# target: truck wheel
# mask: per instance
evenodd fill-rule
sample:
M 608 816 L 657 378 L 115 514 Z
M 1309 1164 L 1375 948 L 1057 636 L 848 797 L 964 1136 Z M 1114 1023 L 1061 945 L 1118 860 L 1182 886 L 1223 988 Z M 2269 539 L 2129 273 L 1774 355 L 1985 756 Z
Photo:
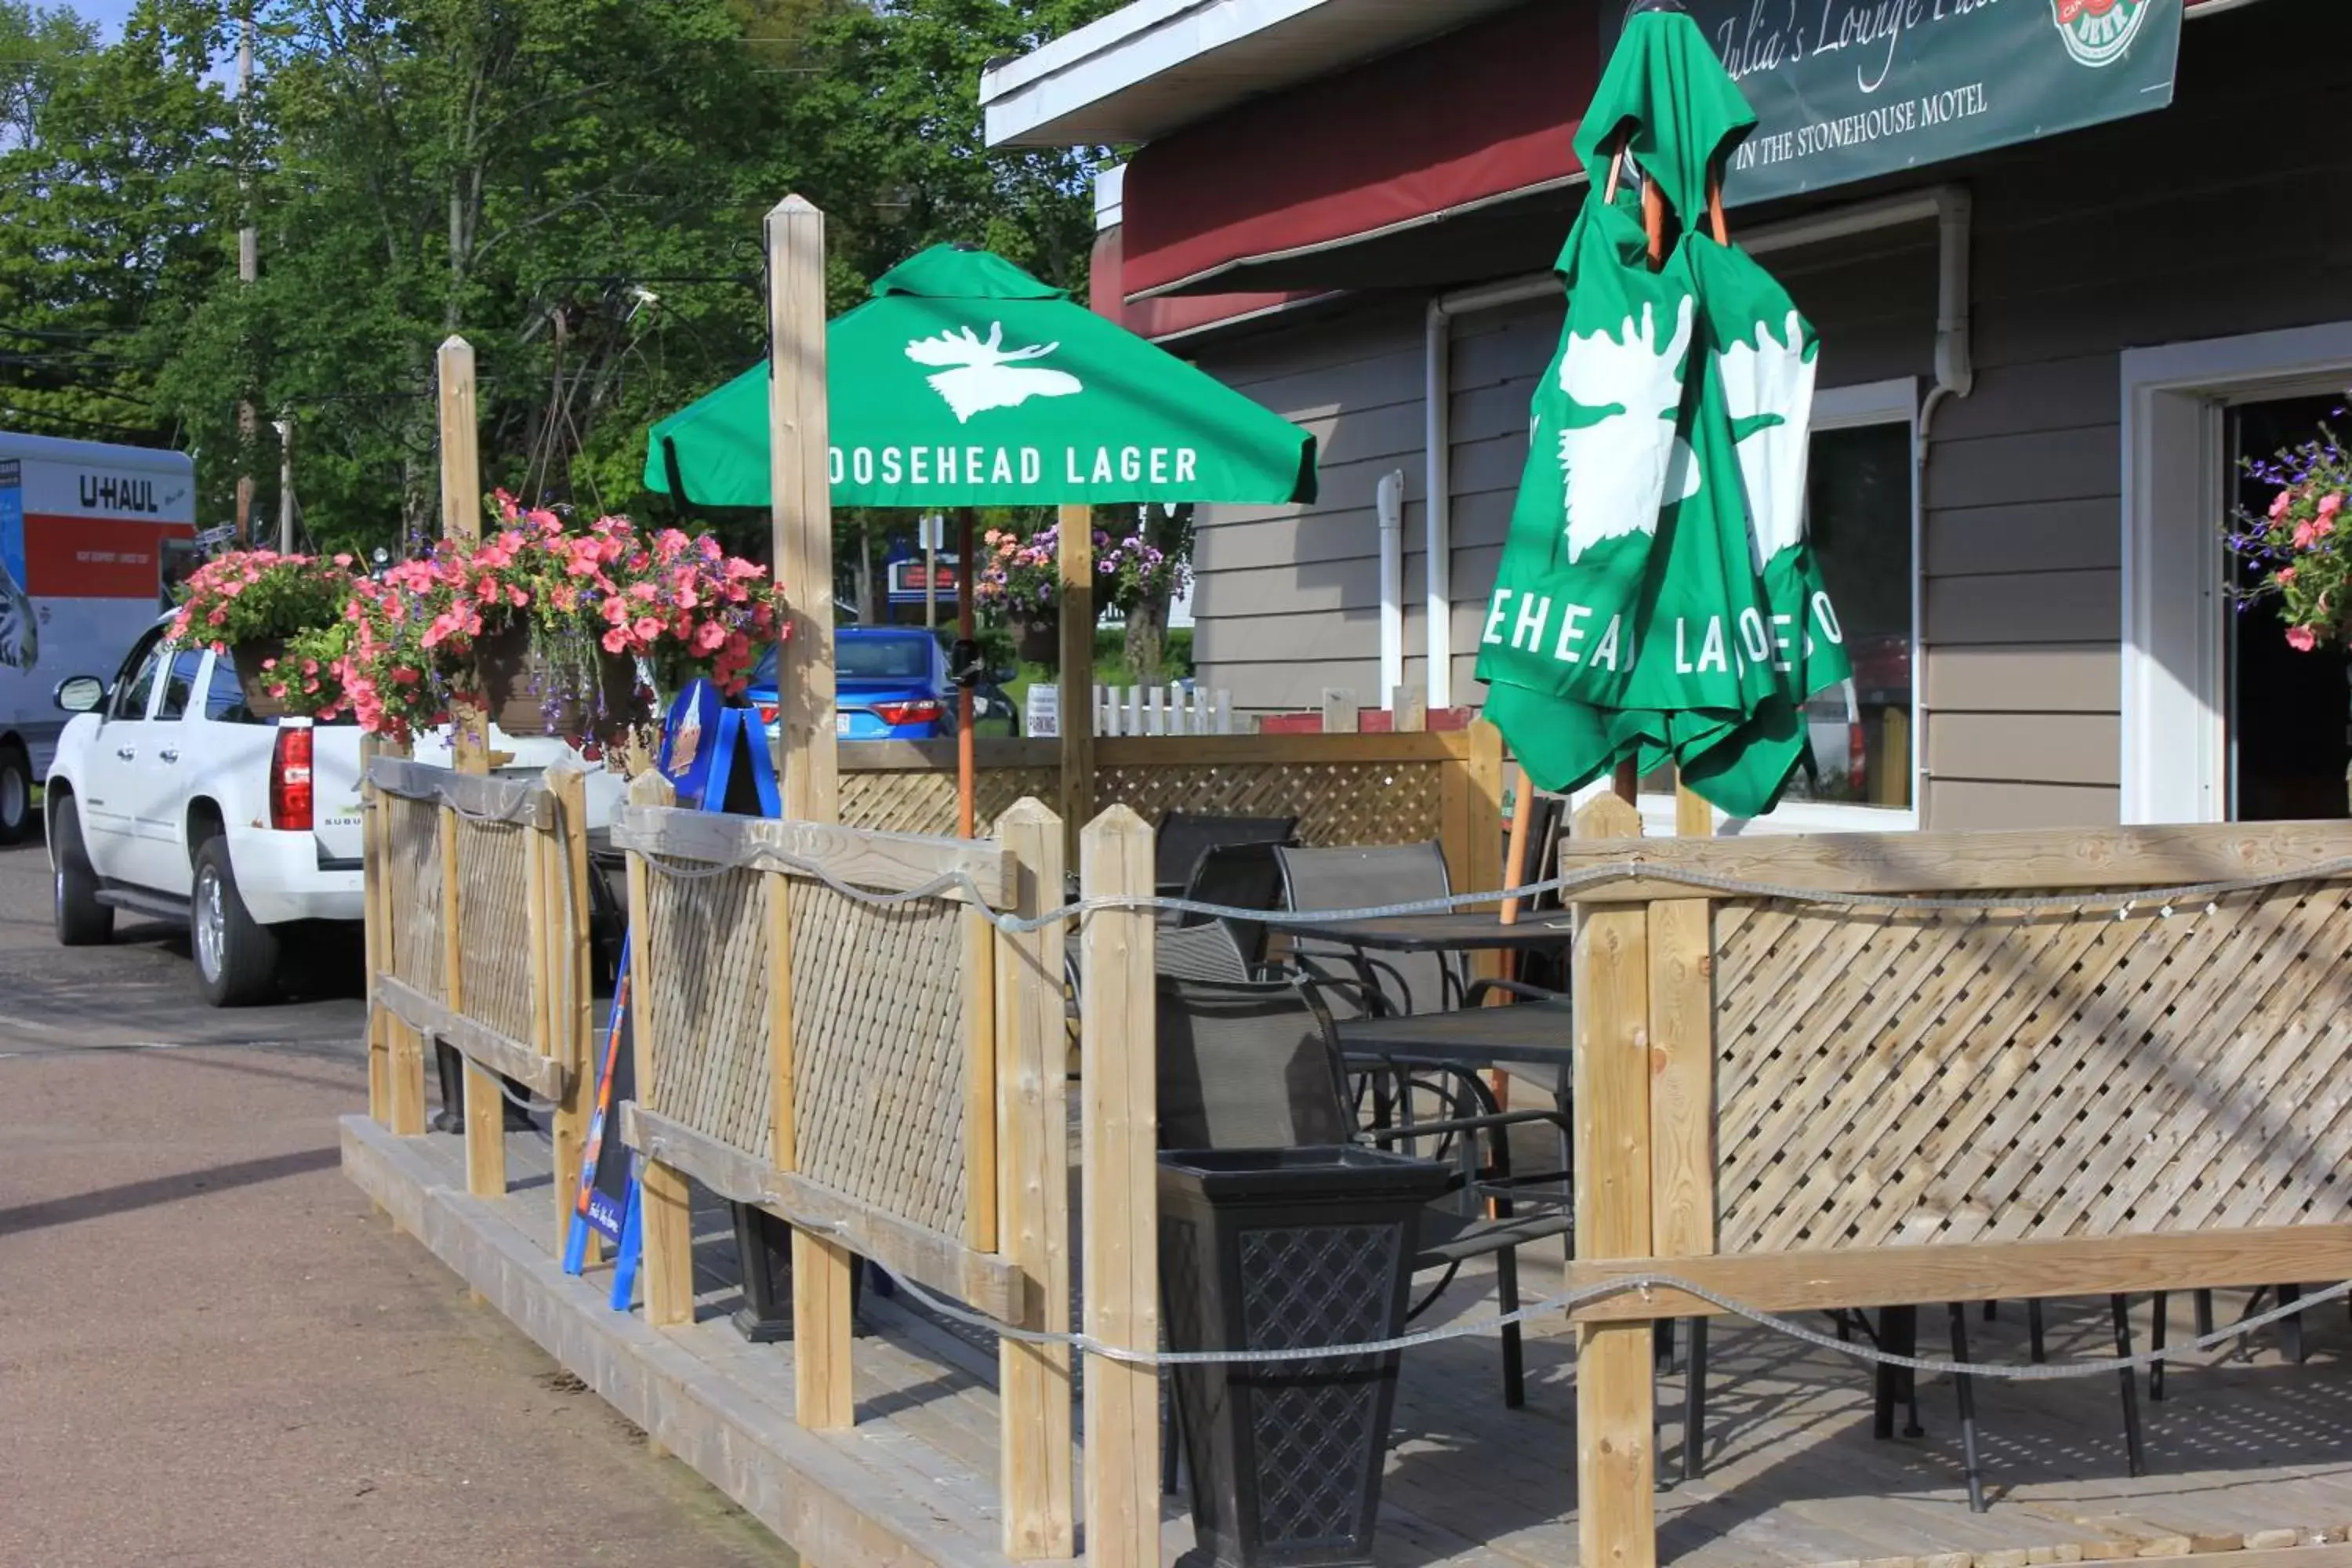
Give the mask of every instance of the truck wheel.
M 75 803 L 68 796 L 49 805 L 49 847 L 53 871 L 53 914 L 56 935 L 60 945 L 73 947 L 106 944 L 112 937 L 115 910 L 97 900 L 97 879 L 83 846 Z
M 34 783 L 29 759 L 22 750 L 11 745 L 0 748 L 0 846 L 20 845 L 27 836 L 33 814 L 32 796 Z
M 274 931 L 254 921 L 237 892 L 226 839 L 218 836 L 203 843 L 195 858 L 192 919 L 192 946 L 206 1001 L 215 1007 L 244 1006 L 271 999 L 275 993 L 279 942 Z

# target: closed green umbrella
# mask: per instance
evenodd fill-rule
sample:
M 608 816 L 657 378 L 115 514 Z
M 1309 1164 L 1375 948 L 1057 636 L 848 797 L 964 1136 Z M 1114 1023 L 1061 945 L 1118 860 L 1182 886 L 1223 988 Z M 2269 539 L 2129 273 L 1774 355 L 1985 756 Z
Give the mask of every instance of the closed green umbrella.
M 1315 499 L 1315 437 L 992 253 L 940 246 L 923 251 L 876 280 L 872 300 L 830 322 L 827 342 L 833 501 L 837 506 L 919 508 L 1202 502 L 1275 504 Z M 649 489 L 702 506 L 766 506 L 769 501 L 768 371 L 759 365 L 652 427 L 644 479 Z
M 1702 232 L 1710 176 L 1756 121 L 1695 22 L 1677 12 L 1648 12 L 1631 17 L 1577 137 L 1591 187 L 1558 265 L 1569 295 L 1566 331 L 1532 401 L 1531 448 L 1482 634 L 1477 676 L 1490 684 L 1487 710 L 1538 787 L 1572 790 L 1632 760 L 1643 773 L 1673 761 L 1686 785 L 1734 816 L 1768 812 L 1807 754 L 1802 703 L 1849 675 L 1842 632 L 1804 539 L 1805 465 L 1818 340 L 1784 289 L 1753 258 Z M 1638 195 L 1610 176 L 1622 153 L 1682 219 L 1682 230 L 1654 271 Z

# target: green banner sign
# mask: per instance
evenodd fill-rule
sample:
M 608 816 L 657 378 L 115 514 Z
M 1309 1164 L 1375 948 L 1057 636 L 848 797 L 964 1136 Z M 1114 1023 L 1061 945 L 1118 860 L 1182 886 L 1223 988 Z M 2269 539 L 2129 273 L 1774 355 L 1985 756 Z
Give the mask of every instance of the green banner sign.
M 1725 185 L 1727 203 L 1751 203 L 1825 188 L 2164 108 L 2171 101 L 2184 0 L 1682 0 L 1759 116 L 1759 124 L 1736 154 Z M 1613 49 L 1630 5 L 1603 0 L 1603 58 Z

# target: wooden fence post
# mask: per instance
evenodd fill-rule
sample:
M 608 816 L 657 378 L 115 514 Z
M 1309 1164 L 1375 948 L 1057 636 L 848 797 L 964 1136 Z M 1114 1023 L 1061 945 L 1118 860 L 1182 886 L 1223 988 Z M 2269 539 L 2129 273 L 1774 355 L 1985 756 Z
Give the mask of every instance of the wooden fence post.
M 551 918 L 545 920 L 546 982 L 550 985 L 548 1052 L 564 1067 L 566 1088 L 552 1118 L 557 1247 L 560 1255 L 575 1211 L 578 1182 L 595 1088 L 586 819 L 585 774 L 575 767 L 550 769 L 546 780 L 555 797 L 557 831 L 544 847 L 537 883 Z
M 450 540 L 478 541 L 480 535 L 480 494 L 474 352 L 465 339 L 452 334 L 436 352 L 436 370 L 443 532 Z M 502 1195 L 506 1182 L 503 1106 L 499 1079 L 467 1060 L 462 1072 L 468 1191 L 478 1195 Z M 444 880 L 445 1002 L 452 1012 L 463 1012 L 460 953 L 457 824 L 453 809 L 442 807 L 441 835 Z M 452 766 L 461 773 L 488 773 L 487 712 L 467 703 L 452 703 Z
M 389 967 L 385 900 L 386 864 L 382 847 L 383 805 L 380 795 L 368 776 L 380 745 L 378 736 L 362 734 L 361 744 L 363 946 L 367 1013 L 368 1114 L 373 1121 L 388 1127 L 392 1120 L 391 1021 L 379 995 L 379 978 Z
M 1025 1289 L 1024 1327 L 1066 1332 L 1069 1310 L 1064 931 L 1059 923 L 1000 941 L 998 1060 L 999 1250 L 1024 1271 Z M 1016 1561 L 1069 1557 L 1075 1551 L 1071 1356 L 1067 1346 L 1026 1344 L 1000 1341 L 1003 1552 Z M 1024 797 L 1000 818 L 999 837 L 1019 865 L 1018 913 L 1032 916 L 1060 906 L 1064 900 L 1065 825 L 1038 801 Z
M 1575 950 L 1576 1043 L 1573 1097 L 1578 1253 L 1580 1259 L 1650 1257 L 1653 1220 L 1649 912 L 1637 905 L 1589 907 L 1580 911 Z M 1654 1405 L 1650 1321 L 1580 1324 L 1577 1328 L 1578 1501 L 1580 1562 L 1590 1568 L 1655 1568 Z M 1633 805 L 1605 795 L 1577 814 L 1574 831 L 1579 838 L 1638 837 L 1641 821 Z
M 416 1137 L 426 1132 L 425 1043 L 421 1034 L 387 1011 L 384 1016 L 390 1083 L 390 1131 L 397 1136 Z M 391 900 L 390 857 L 392 847 L 391 809 L 384 795 L 378 791 L 373 822 L 378 864 L 385 868 L 379 898 L 383 927 L 381 952 L 384 972 L 395 972 L 403 942 L 415 940 L 415 932 L 404 932 Z M 387 750 L 386 755 L 405 756 L 409 748 L 404 745 Z
M 657 1328 L 691 1324 L 694 1317 L 690 1195 L 687 1176 L 659 1161 L 647 1157 L 640 1163 L 641 1272 L 647 1325 Z M 636 1096 L 656 1110 L 657 1010 L 660 976 L 654 964 L 652 874 L 643 855 L 633 851 L 627 858 L 631 936 L 631 1023 Z M 675 803 L 675 791 L 659 773 L 646 773 L 631 781 L 627 797 L 630 805 L 667 806 Z
M 801 196 L 790 195 L 765 216 L 769 298 L 772 560 L 790 606 L 790 634 L 779 652 L 781 707 L 775 753 L 786 818 L 830 823 L 837 820 L 838 773 L 825 303 L 825 220 L 823 212 Z
M 772 554 L 792 607 L 791 635 L 781 654 L 782 703 L 778 761 L 785 817 L 828 824 L 838 820 L 839 786 L 832 588 L 832 538 L 825 319 L 825 221 L 824 212 L 800 195 L 788 195 L 766 216 L 771 348 L 770 414 Z M 796 1418 L 807 1429 L 845 1428 L 853 1423 L 851 1281 L 858 1260 L 845 1247 L 797 1226 L 792 1234 Z
M 1105 1343 L 1149 1352 L 1158 1347 L 1154 921 L 1149 910 L 1098 910 L 1082 927 L 1081 1037 L 1084 1289 L 1087 1332 Z M 1084 1385 L 1087 1545 L 1090 1568 L 1157 1568 L 1160 1561 L 1159 1382 L 1155 1367 L 1097 1358 L 1087 1365 Z M 1150 896 L 1153 891 L 1153 830 L 1130 809 L 1114 805 L 1081 835 L 1082 894 L 1088 900 Z

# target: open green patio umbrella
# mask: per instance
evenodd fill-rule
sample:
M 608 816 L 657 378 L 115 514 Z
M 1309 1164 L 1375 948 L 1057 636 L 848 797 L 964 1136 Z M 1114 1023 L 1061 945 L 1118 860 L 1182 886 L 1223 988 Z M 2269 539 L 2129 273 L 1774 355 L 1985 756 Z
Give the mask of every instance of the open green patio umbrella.
M 1591 184 L 1558 265 L 1569 297 L 1562 342 L 1532 399 L 1530 451 L 1482 633 L 1477 675 L 1491 685 L 1486 710 L 1540 788 L 1571 790 L 1631 760 L 1644 773 L 1672 760 L 1686 785 L 1733 816 L 1768 812 L 1808 752 L 1802 703 L 1850 674 L 1840 626 L 1804 540 L 1806 439 L 1819 342 L 1784 289 L 1753 259 L 1703 230 L 1717 173 L 1756 120 L 1691 17 L 1655 10 L 1631 17 L 1576 138 Z M 1647 180 L 1680 225 L 1654 265 L 1635 180 Z
M 833 501 L 837 506 L 940 508 L 1151 502 L 1284 503 L 1315 499 L 1315 437 L 992 253 L 939 245 L 915 256 L 876 280 L 871 300 L 830 322 L 827 342 Z M 767 506 L 770 498 L 767 368 L 760 365 L 653 426 L 644 479 L 649 489 L 701 506 Z
M 876 279 L 869 300 L 828 323 L 826 340 L 832 504 L 838 506 L 962 509 L 958 594 L 961 637 L 973 637 L 971 508 L 1198 502 L 1265 505 L 1312 501 L 1318 493 L 1315 437 L 992 253 L 945 244 L 926 249 Z M 770 502 L 769 369 L 758 365 L 651 428 L 644 483 L 686 505 L 766 507 Z M 973 769 L 970 686 L 959 693 L 960 831 L 972 833 Z

